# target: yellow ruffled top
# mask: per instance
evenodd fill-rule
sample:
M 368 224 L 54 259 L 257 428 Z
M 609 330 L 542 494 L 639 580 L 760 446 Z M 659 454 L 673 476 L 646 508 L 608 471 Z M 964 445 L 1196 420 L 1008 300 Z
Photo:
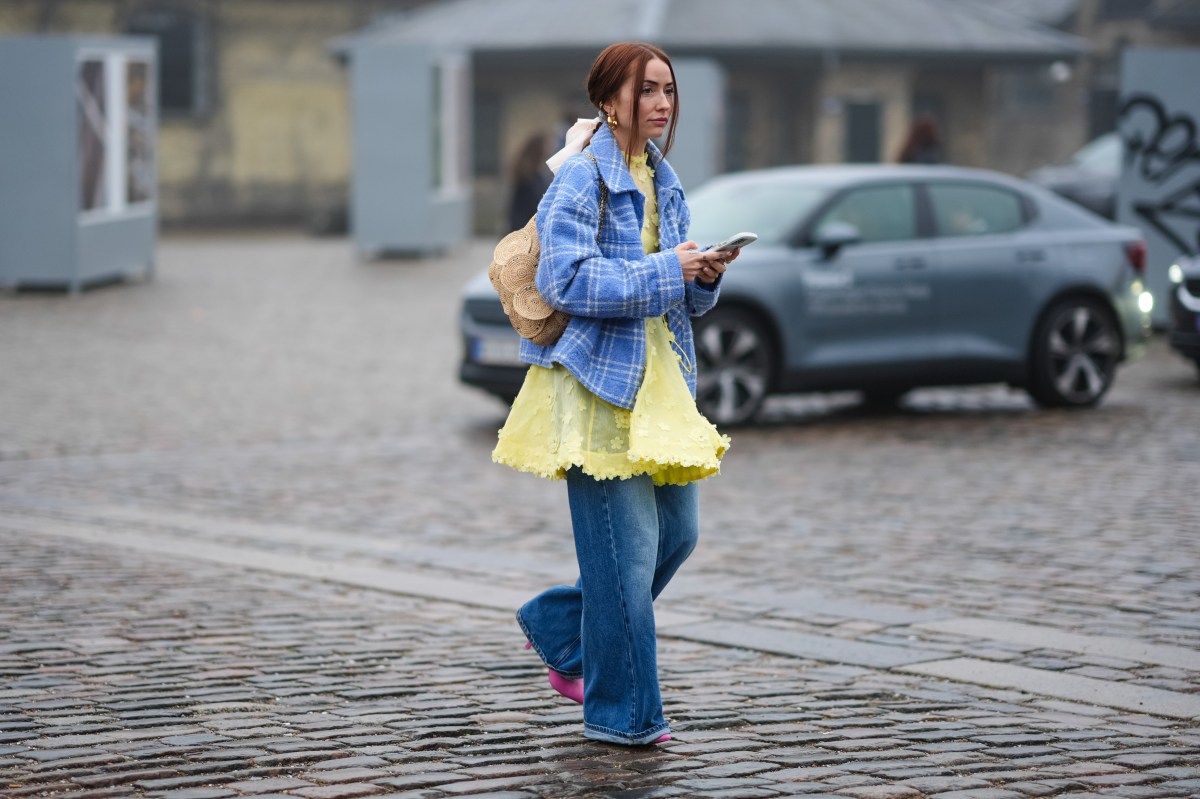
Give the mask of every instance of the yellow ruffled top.
M 663 316 L 645 319 L 647 350 L 645 372 L 632 411 L 620 408 L 592 394 L 560 363 L 551 368 L 531 365 L 492 454 L 493 461 L 549 479 L 563 479 L 568 469 L 576 466 L 595 479 L 626 478 L 646 474 L 658 485 L 683 485 L 715 474 L 730 443 L 697 409 L 681 370 L 695 368 L 684 361 Z M 652 169 L 645 154 L 629 159 L 630 173 L 646 200 L 642 239 L 646 253 L 659 251 L 659 221 Z
M 644 213 L 644 221 L 641 233 L 644 250 L 647 254 L 659 251 L 659 217 L 656 193 L 654 185 L 654 169 L 648 164 L 649 153 L 645 153 L 628 160 L 630 172 L 637 186 L 645 198 Z

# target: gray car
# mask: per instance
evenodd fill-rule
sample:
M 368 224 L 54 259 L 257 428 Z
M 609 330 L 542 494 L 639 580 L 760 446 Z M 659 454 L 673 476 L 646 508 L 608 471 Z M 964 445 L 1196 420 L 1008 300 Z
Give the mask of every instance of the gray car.
M 892 403 L 915 387 L 1001 382 L 1025 388 L 1040 405 L 1067 407 L 1093 407 L 1109 389 L 1117 364 L 1143 347 L 1150 332 L 1151 297 L 1144 287 L 1145 246 L 1137 229 L 1117 226 L 1031 183 L 988 171 L 938 166 L 785 167 L 717 177 L 689 195 L 692 238 L 703 246 L 744 230 L 760 235 L 724 275 L 719 306 L 695 321 L 699 372 L 698 401 L 706 416 L 720 425 L 751 421 L 771 393 L 858 390 L 872 403 Z M 508 399 L 519 389 L 523 368 L 516 361 L 517 341 L 484 275 L 467 286 L 462 322 L 464 345 L 461 379 Z
M 1117 133 L 1108 133 L 1094 139 L 1074 154 L 1067 163 L 1041 167 L 1026 175 L 1028 180 L 1053 191 L 1109 219 L 1116 219 L 1116 188 L 1120 176 L 1124 147 L 1122 140 Z
M 1192 361 L 1200 375 L 1200 255 L 1183 255 L 1170 266 L 1168 273 L 1170 285 L 1169 305 L 1170 323 L 1170 344 L 1178 353 Z

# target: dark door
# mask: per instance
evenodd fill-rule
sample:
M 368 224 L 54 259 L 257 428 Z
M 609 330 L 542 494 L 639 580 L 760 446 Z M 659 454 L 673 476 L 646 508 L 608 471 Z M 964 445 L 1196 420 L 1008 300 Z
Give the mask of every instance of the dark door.
M 880 161 L 881 132 L 880 127 L 881 110 L 878 102 L 850 102 L 845 105 L 845 126 L 844 159 L 847 163 L 876 163 Z

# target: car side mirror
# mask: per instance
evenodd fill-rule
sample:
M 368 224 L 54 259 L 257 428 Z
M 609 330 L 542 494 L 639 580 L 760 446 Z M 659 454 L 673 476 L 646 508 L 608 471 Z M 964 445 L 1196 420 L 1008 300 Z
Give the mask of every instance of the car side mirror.
M 860 242 L 862 238 L 861 233 L 857 227 L 849 223 L 837 221 L 824 224 L 816 233 L 814 243 L 822 252 L 823 256 L 827 259 L 833 258 L 842 248 Z

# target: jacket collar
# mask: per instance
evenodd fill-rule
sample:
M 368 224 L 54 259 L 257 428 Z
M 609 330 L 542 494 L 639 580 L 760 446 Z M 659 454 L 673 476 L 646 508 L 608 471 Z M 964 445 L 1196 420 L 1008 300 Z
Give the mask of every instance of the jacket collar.
M 600 174 L 610 192 L 614 193 L 638 191 L 624 159 L 624 154 L 619 144 L 606 124 L 601 124 L 591 139 L 590 148 L 598 163 Z M 648 148 L 651 164 L 655 171 L 655 181 L 658 193 L 667 190 L 682 191 L 682 187 L 676 174 L 654 143 L 649 141 Z

